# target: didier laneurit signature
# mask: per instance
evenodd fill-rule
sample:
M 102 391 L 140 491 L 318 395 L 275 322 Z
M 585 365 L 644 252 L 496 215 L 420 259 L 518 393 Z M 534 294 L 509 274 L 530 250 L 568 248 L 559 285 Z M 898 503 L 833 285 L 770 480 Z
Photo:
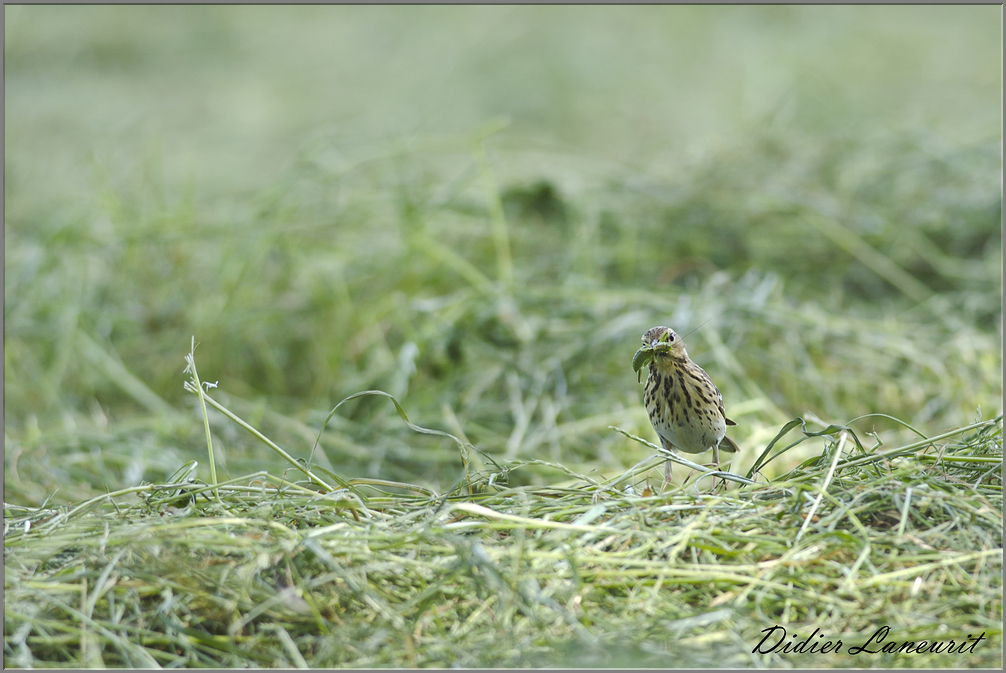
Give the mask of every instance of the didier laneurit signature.
M 903 654 L 914 654 L 937 653 L 959 654 L 972 653 L 979 642 L 985 638 L 984 632 L 975 638 L 969 634 L 966 640 L 959 642 L 954 640 L 940 641 L 936 640 L 904 641 L 890 641 L 882 645 L 890 633 L 890 627 L 882 626 L 861 646 L 848 647 L 849 655 L 886 653 Z M 837 653 L 842 651 L 843 640 L 825 640 L 819 628 L 802 641 L 797 633 L 786 643 L 787 631 L 783 626 L 777 625 L 762 631 L 765 635 L 752 651 L 756 654 L 782 653 L 813 654 Z

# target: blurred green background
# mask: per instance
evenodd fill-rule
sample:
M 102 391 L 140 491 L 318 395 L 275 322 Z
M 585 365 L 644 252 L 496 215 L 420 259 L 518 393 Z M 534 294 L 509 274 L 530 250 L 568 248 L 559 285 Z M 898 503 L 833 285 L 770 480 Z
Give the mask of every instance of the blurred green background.
M 5 6 L 4 500 L 24 504 L 68 501 L 166 475 L 194 457 L 205 479 L 205 438 L 182 372 L 192 334 L 201 378 L 221 384 L 213 394 L 298 457 L 306 457 L 325 413 L 344 396 L 375 387 L 397 395 L 415 423 L 461 434 L 487 452 L 506 459 L 541 458 L 608 474 L 647 455 L 607 426 L 616 424 L 653 439 L 629 362 L 645 328 L 666 323 L 687 336 L 690 352 L 720 386 L 744 451 L 733 467 L 744 470 L 783 422 L 795 416 L 843 423 L 868 412 L 894 415 L 929 434 L 1002 411 L 1001 250 L 1001 6 L 264 7 L 260 6 Z M 462 469 L 453 444 L 405 430 L 387 399 L 368 398 L 343 406 L 314 459 L 347 477 L 368 475 L 447 488 Z M 283 467 L 265 449 L 214 415 L 224 477 Z M 906 435 L 893 423 L 872 418 L 855 426 L 890 443 Z M 513 474 L 512 483 L 561 480 L 561 472 L 539 467 Z

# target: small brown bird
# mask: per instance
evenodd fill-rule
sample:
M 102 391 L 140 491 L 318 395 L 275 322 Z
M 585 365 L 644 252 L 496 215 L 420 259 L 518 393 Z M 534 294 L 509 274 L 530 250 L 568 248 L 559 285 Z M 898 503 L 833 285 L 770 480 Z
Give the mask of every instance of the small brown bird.
M 714 462 L 719 468 L 719 449 L 722 441 L 724 451 L 736 452 L 739 448 L 731 439 L 725 436 L 726 426 L 737 424 L 725 415 L 722 396 L 706 372 L 689 358 L 682 339 L 669 327 L 660 326 L 649 329 L 642 337 L 643 345 L 633 357 L 633 368 L 641 377 L 641 369 L 649 363 L 649 374 L 645 384 L 644 401 L 650 420 L 660 439 L 663 449 L 699 453 L 712 449 Z M 665 464 L 665 485 L 670 482 L 673 464 L 669 459 Z

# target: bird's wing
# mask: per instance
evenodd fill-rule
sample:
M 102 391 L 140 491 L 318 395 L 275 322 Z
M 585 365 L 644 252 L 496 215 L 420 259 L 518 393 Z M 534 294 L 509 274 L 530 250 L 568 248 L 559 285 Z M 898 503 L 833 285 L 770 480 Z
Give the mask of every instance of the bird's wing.
M 738 424 L 736 422 L 726 417 L 724 408 L 722 395 L 717 388 L 713 384 L 713 386 L 716 391 L 718 403 L 718 409 L 721 415 L 724 419 L 727 426 L 734 426 Z M 710 384 L 712 385 L 711 379 Z

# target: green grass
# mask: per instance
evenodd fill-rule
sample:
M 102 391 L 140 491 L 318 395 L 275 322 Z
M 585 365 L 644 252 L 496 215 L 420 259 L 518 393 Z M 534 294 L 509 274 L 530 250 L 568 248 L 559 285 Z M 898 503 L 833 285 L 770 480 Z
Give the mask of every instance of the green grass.
M 5 7 L 4 445 L 5 665 L 10 666 L 751 666 L 1000 667 L 1002 639 L 1001 37 L 1001 8 L 280 8 Z M 667 492 L 630 360 L 645 329 L 671 324 L 722 391 L 741 451 L 728 469 L 743 478 L 716 489 L 683 466 Z M 987 636 L 970 655 L 848 655 L 885 624 L 896 641 Z M 752 654 L 765 629 L 778 624 L 805 638 L 815 630 L 846 644 L 839 655 Z M 200 380 L 211 383 L 205 415 L 184 370 L 193 335 Z
M 73 508 L 18 508 L 5 513 L 7 659 L 9 665 L 160 666 L 543 666 L 737 666 L 820 665 L 820 655 L 787 655 L 748 649 L 775 625 L 808 638 L 818 630 L 847 647 L 825 659 L 831 666 L 997 666 L 1001 642 L 1002 418 L 895 449 L 842 453 L 857 438 L 842 429 L 827 451 L 777 479 L 715 494 L 689 489 L 657 495 L 625 491 L 625 485 L 662 461 L 655 456 L 626 474 L 605 480 L 583 475 L 541 487 L 507 487 L 520 465 L 494 472 L 470 470 L 454 490 L 440 495 L 410 484 L 351 478 L 338 489 L 297 484 L 260 472 L 213 488 L 191 481 L 192 464 L 163 484 L 142 486 L 136 505 L 109 506 L 127 493 L 110 494 Z M 976 653 L 887 656 L 867 641 L 883 625 L 900 641 L 988 639 Z M 454 437 L 462 456 L 475 448 Z

